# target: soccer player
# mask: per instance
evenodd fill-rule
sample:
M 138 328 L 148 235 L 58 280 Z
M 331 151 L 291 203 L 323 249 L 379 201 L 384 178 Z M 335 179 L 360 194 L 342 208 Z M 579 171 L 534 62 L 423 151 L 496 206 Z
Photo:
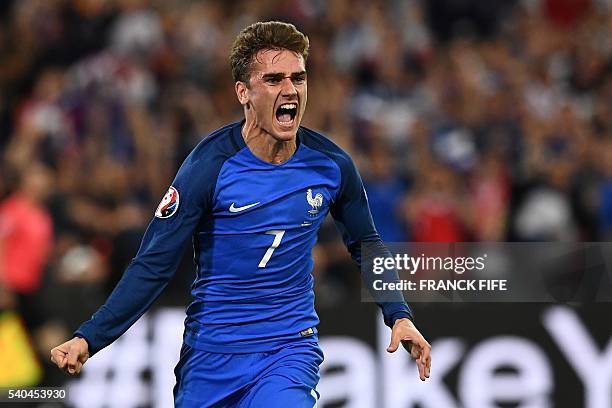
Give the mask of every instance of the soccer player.
M 307 102 L 307 76 L 305 66 L 309 44 L 308 39 L 292 25 L 280 22 L 260 22 L 245 28 L 236 38 L 231 51 L 230 60 L 237 98 L 244 111 L 244 119 L 215 131 L 198 144 L 182 165 L 147 230 L 137 255 L 104 305 L 74 333 L 74 338 L 51 350 L 51 360 L 70 374 L 78 373 L 87 359 L 119 337 L 145 312 L 159 295 L 175 271 L 184 243 L 192 236 L 197 271 L 185 322 L 184 340 L 176 370 L 175 403 L 176 407 L 312 407 L 318 398 L 316 390 L 323 355 L 317 343 L 318 318 L 315 314 L 311 254 L 320 225 L 329 211 L 334 216 L 352 258 L 362 263 L 361 243 L 367 243 L 382 254 L 388 254 L 374 227 L 361 179 L 350 157 L 321 134 L 300 126 Z M 430 346 L 413 324 L 411 311 L 403 299 L 395 302 L 379 302 L 387 325 L 392 328 L 389 352 L 394 352 L 402 343 L 416 360 L 421 380 L 426 380 L 430 370 Z

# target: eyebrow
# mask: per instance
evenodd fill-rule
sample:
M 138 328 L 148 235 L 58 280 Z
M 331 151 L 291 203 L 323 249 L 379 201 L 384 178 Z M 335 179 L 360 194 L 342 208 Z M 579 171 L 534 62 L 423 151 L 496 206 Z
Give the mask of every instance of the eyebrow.
M 266 80 L 267 79 L 281 79 L 286 77 L 287 76 L 283 73 L 278 72 L 276 73 L 269 73 L 262 75 L 262 79 Z M 295 77 L 306 76 L 306 71 L 298 71 L 300 72 L 295 72 L 291 74 L 290 73 L 290 77 L 295 78 Z

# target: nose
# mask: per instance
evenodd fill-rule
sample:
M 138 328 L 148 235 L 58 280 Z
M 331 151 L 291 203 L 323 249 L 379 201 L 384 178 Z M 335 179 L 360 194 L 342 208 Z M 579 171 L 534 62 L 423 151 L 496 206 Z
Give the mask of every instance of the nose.
M 282 81 L 282 86 L 281 91 L 283 96 L 293 96 L 297 95 L 297 90 L 290 77 L 284 77 Z

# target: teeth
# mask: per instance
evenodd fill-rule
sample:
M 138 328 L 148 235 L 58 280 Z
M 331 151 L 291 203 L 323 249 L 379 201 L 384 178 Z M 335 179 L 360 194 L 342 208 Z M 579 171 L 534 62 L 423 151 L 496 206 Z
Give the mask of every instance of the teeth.
M 288 103 L 280 106 L 280 108 L 285 109 L 293 109 L 297 108 L 297 105 L 292 103 Z

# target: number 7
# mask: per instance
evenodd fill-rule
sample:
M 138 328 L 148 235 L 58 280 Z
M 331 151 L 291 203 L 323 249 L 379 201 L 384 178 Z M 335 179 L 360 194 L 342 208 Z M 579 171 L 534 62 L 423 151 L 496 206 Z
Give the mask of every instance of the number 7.
M 264 256 L 261 260 L 258 266 L 260 268 L 264 268 L 272 256 L 275 249 L 279 246 L 285 232 L 285 230 L 270 230 L 265 232 L 265 234 L 275 235 L 273 242 L 266 252 Z

